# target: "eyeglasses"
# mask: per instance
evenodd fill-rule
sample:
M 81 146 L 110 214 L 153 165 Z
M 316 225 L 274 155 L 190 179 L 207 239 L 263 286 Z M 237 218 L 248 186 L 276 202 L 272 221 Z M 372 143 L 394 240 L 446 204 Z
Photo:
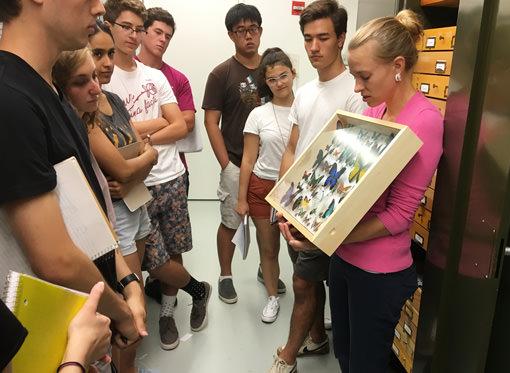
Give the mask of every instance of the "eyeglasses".
M 133 33 L 133 32 L 139 35 L 145 32 L 146 30 L 142 27 L 133 27 L 129 25 L 113 22 L 113 24 L 118 26 L 121 27 L 124 32 L 129 35 Z
M 259 34 L 261 28 L 258 26 L 252 26 L 248 28 L 241 28 L 232 31 L 239 37 L 245 37 L 248 31 L 250 34 L 250 35 L 254 36 Z
M 281 81 L 283 82 L 288 80 L 290 75 L 286 72 L 287 73 L 282 73 L 282 74 L 276 77 L 274 77 L 266 78 L 266 83 L 270 86 L 276 86 L 280 80 Z

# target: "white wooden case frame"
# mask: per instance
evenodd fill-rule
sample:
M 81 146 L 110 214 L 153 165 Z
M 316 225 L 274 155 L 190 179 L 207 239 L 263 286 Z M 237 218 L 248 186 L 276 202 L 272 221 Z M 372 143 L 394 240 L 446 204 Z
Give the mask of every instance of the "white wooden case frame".
M 265 199 L 310 241 L 328 255 L 332 254 L 378 199 L 421 147 L 422 142 L 407 126 L 338 110 L 331 118 L 307 148 L 283 176 Z

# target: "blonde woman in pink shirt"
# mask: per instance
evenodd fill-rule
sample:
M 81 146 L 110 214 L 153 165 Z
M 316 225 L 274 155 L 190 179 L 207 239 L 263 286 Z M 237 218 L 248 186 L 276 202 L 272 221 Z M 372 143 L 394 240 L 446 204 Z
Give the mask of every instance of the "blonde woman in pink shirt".
M 411 83 L 412 71 L 417 59 L 416 42 L 422 33 L 422 25 L 416 14 L 406 9 L 395 16 L 375 19 L 360 28 L 349 44 L 349 68 L 356 81 L 355 91 L 360 93 L 369 106 L 364 115 L 408 125 L 423 142 L 423 146 L 353 230 L 331 258 L 330 271 L 330 302 L 332 317 L 334 348 L 342 373 L 386 373 L 388 368 L 394 329 L 400 317 L 400 311 L 406 299 L 412 295 L 418 284 L 410 250 L 410 238 L 408 232 L 415 212 L 436 168 L 442 151 L 443 122 L 440 112 L 420 93 L 415 91 Z M 307 242 L 298 240 L 294 230 L 288 223 L 279 223 L 286 240 L 297 250 L 305 250 L 311 245 Z

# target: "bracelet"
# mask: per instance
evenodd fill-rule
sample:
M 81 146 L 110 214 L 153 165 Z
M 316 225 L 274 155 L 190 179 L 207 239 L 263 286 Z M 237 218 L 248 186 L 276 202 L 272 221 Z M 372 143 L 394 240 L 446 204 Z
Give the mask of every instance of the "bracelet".
M 85 368 L 80 362 L 74 361 L 67 361 L 69 362 L 65 362 L 60 365 L 59 366 L 56 371 L 57 373 L 61 371 L 64 368 L 68 366 L 76 366 L 80 368 L 83 373 L 86 373 L 86 369 Z

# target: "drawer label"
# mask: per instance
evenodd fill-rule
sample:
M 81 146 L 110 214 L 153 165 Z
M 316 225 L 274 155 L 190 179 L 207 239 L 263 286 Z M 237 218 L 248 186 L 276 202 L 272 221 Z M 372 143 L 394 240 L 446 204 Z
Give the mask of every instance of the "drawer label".
M 436 61 L 435 68 L 435 72 L 438 73 L 445 73 L 446 71 L 447 62 L 443 60 L 439 61 Z
M 415 233 L 414 237 L 416 241 L 422 245 L 423 245 L 424 241 L 424 238 L 420 235 L 417 233 Z
M 406 332 L 411 336 L 412 336 L 412 332 L 411 328 L 406 324 L 408 323 L 404 323 L 404 326 L 403 327 Z
M 426 40 L 426 48 L 434 48 L 436 44 L 436 38 L 434 37 L 428 37 Z
M 420 91 L 425 94 L 428 94 L 430 89 L 430 85 L 427 83 L 421 83 L 420 86 Z
M 393 345 L 392 343 L 392 349 L 396 355 L 397 356 L 399 356 L 399 350 L 394 343 Z

